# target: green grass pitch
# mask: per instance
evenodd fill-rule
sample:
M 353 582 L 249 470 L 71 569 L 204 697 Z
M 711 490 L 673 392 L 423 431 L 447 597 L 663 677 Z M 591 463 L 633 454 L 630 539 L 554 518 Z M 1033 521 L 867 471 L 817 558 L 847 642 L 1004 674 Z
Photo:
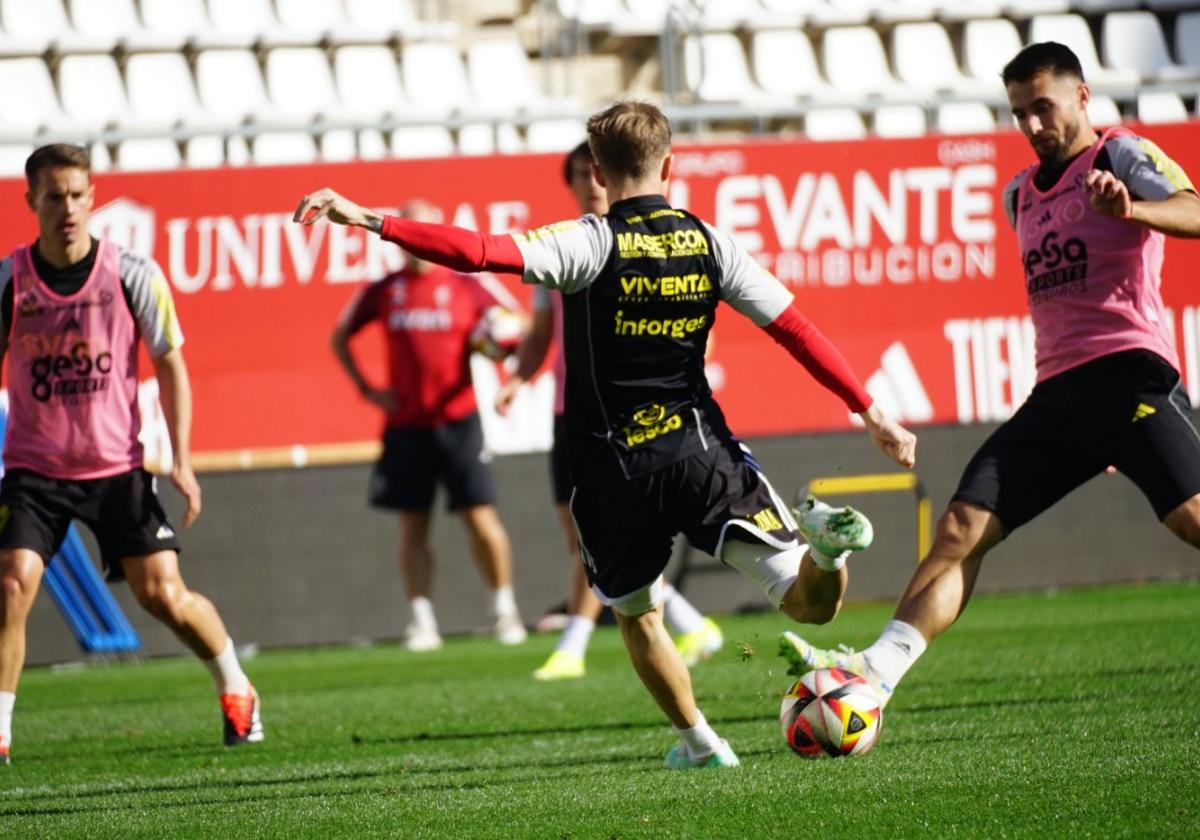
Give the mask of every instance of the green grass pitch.
M 673 734 L 636 680 L 613 629 L 597 631 L 585 680 L 538 685 L 529 676 L 551 649 L 555 637 L 543 636 L 512 650 L 485 639 L 451 640 L 440 654 L 413 655 L 391 646 L 262 653 L 247 666 L 263 697 L 267 742 L 231 751 L 219 746 L 220 726 L 209 678 L 196 663 L 185 659 L 64 671 L 33 669 L 24 676 L 16 712 L 14 765 L 0 769 L 0 832 L 5 837 L 391 837 L 677 838 L 961 836 L 965 837 L 1200 836 L 1200 584 L 1188 583 L 979 598 L 912 671 L 885 714 L 882 741 L 864 758 L 807 762 L 790 754 L 777 723 L 779 697 L 789 682 L 774 651 L 775 634 L 789 624 L 774 614 L 726 618 L 727 648 L 693 672 L 700 706 L 744 762 L 739 769 L 680 773 L 661 766 Z M 871 641 L 891 611 L 884 605 L 849 606 L 833 624 L 809 632 L 822 643 Z

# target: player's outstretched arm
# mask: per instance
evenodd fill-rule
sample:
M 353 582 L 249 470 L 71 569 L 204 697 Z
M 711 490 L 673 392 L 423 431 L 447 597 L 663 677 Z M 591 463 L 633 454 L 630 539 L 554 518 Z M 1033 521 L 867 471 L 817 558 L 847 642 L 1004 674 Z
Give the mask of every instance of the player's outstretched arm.
M 1185 238 L 1200 238 L 1200 197 L 1189 190 L 1181 190 L 1161 200 L 1135 200 L 1126 184 L 1109 171 L 1091 170 L 1086 174 L 1083 186 L 1094 209 L 1106 215 L 1135 222 L 1167 235 Z

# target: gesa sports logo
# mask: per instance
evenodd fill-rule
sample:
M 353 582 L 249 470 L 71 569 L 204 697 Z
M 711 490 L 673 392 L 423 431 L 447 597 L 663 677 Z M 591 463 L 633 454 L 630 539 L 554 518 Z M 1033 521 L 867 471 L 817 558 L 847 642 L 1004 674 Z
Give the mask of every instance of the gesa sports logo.
M 1071 293 L 1082 292 L 1086 287 L 1087 263 L 1088 257 L 1086 243 L 1077 237 L 1071 237 L 1060 243 L 1058 231 L 1051 231 L 1045 235 L 1038 247 L 1024 252 L 1022 259 L 1027 281 L 1027 291 L 1031 302 L 1039 302 L 1045 299 Z
M 49 354 L 35 357 L 30 366 L 32 382 L 31 395 L 40 402 L 48 402 L 52 395 L 73 396 L 107 390 L 109 382 L 108 375 L 112 372 L 113 358 L 110 352 L 105 351 L 92 355 L 87 343 L 81 341 L 72 346 L 68 354 Z
M 668 417 L 666 407 L 660 404 L 652 404 L 635 412 L 632 417 L 632 425 L 624 427 L 624 432 L 627 445 L 632 448 L 656 439 L 682 428 L 682 417 L 678 414 L 674 414 Z

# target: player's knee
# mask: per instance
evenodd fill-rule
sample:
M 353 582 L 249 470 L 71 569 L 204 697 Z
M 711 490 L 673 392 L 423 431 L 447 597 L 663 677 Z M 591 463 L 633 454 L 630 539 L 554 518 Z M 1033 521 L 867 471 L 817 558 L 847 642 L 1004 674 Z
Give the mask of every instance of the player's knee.
M 32 606 L 33 596 L 33 589 L 32 582 L 28 580 L 15 569 L 11 569 L 0 578 L 0 606 L 5 616 L 22 616 L 27 615 Z
M 971 506 L 955 502 L 951 504 L 938 520 L 935 539 L 935 553 L 948 559 L 964 560 L 985 547 L 983 543 L 986 521 L 986 514 L 981 514 L 979 510 Z
M 1168 517 L 1167 524 L 1171 531 L 1180 538 L 1194 547 L 1200 548 L 1200 506 L 1189 506 L 1173 512 L 1172 516 Z
M 135 597 L 141 607 L 157 619 L 171 626 L 176 626 L 181 622 L 185 599 L 187 594 L 184 587 L 173 582 L 148 581 L 134 590 Z

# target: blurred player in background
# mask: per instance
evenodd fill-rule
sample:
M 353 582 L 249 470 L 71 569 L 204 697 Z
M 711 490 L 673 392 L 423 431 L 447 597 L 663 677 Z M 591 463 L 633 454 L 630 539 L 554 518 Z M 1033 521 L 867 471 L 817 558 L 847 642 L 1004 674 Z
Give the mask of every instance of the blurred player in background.
M 400 512 L 399 566 L 412 612 L 405 635 L 405 646 L 414 652 L 440 649 L 442 641 L 431 601 L 433 555 L 430 532 L 435 485 L 446 487 L 449 510 L 460 514 L 468 533 L 472 555 L 492 596 L 493 631 L 498 641 L 508 645 L 523 643 L 527 636 L 513 596 L 511 548 L 508 536 L 494 506 L 495 491 L 470 372 L 470 333 L 491 306 L 515 307 L 515 302 L 495 279 L 469 277 L 408 255 L 404 269 L 364 287 L 352 300 L 332 334 L 332 350 L 363 397 L 385 411 L 382 453 L 371 478 L 370 501 L 373 506 Z M 375 387 L 364 377 L 350 348 L 350 337 L 372 322 L 378 322 L 386 334 L 388 379 L 386 387 Z M 412 201 L 403 209 L 404 218 L 425 221 L 441 219 L 437 209 L 425 201 Z
M 37 149 L 26 162 L 27 202 L 38 218 L 39 236 L 33 245 L 20 247 L 0 263 L 0 358 L 8 356 L 9 416 L 3 456 L 6 469 L 0 488 L 0 763 L 8 763 L 15 692 L 24 663 L 26 623 L 47 563 L 57 551 L 73 518 L 81 519 L 96 534 L 108 580 L 127 579 L 139 604 L 173 631 L 209 667 L 219 696 L 227 746 L 263 740 L 258 696 L 239 664 L 232 640 L 211 601 L 186 587 L 178 567 L 179 541 L 156 496 L 154 479 L 143 469 L 143 449 L 138 440 L 138 339 L 145 343 L 156 374 L 173 452 L 172 481 L 188 503 L 182 525 L 188 528 L 201 512 L 201 491 L 190 464 L 191 390 L 181 348 L 183 341 L 168 282 L 154 261 L 88 234 L 94 196 L 88 152 L 78 147 L 57 143 Z
M 1036 333 L 1037 384 L 1020 410 L 989 437 L 967 465 L 953 499 L 939 521 L 933 546 L 914 574 L 881 638 L 861 653 L 815 649 L 793 634 L 784 634 L 779 647 L 796 672 L 834 665 L 860 673 L 876 685 L 884 702 L 930 641 L 950 627 L 967 605 L 985 554 L 1011 533 L 1111 464 L 1138 485 L 1167 529 L 1194 546 L 1200 546 L 1200 442 L 1181 381 L 1169 316 L 1160 294 L 1165 235 L 1200 238 L 1200 200 L 1184 172 L 1153 143 L 1122 127 L 1096 132 L 1086 116 L 1090 94 L 1078 58 L 1064 45 L 1048 42 L 1025 47 L 1004 69 L 1003 77 L 1014 116 L 1039 160 L 1011 180 L 1002 198 L 1020 245 L 1029 305 Z
M 753 579 L 781 611 L 795 620 L 822 623 L 838 612 L 847 579 L 844 564 L 850 549 L 863 547 L 869 523 L 855 511 L 812 503 L 794 517 L 765 478 L 748 449 L 732 435 L 704 377 L 704 351 L 719 300 L 724 301 L 766 331 L 861 417 L 871 438 L 898 464 L 913 465 L 916 438 L 878 410 L 842 356 L 796 308 L 792 294 L 730 237 L 687 212 L 669 206 L 665 197 L 672 166 L 669 122 L 658 108 L 643 102 L 619 102 L 588 120 L 588 137 L 598 181 L 606 190 L 610 212 L 551 225 L 523 235 L 486 236 L 459 228 L 379 215 L 326 189 L 303 197 L 293 218 L 308 225 L 320 219 L 366 227 L 422 257 L 463 270 L 506 271 L 563 293 L 564 340 L 568 372 L 565 411 L 573 492 L 571 508 L 590 582 L 600 599 L 612 607 L 636 672 L 676 730 L 680 742 L 666 754 L 669 768 L 734 767 L 739 759 L 697 709 L 688 669 L 663 626 L 663 574 L 677 533 Z M 774 380 L 764 360 L 764 388 Z M 810 541 L 803 547 L 796 538 L 797 526 Z
M 585 657 L 591 634 L 604 608 L 589 586 L 568 504 L 572 490 L 566 446 L 564 399 L 566 368 L 562 337 L 561 296 L 552 295 L 546 287 L 538 285 L 534 290 L 534 317 L 530 333 L 517 352 L 518 365 L 513 377 L 502 386 L 496 397 L 496 409 L 502 415 L 507 412 L 520 387 L 537 373 L 552 342 L 555 346 L 554 368 L 555 386 L 554 436 L 550 459 L 551 481 L 557 511 L 567 542 L 571 568 L 568 601 L 568 622 L 553 653 L 534 674 L 535 679 L 546 681 L 582 677 L 585 673 Z M 664 615 L 666 624 L 676 636 L 675 643 L 687 665 L 691 666 L 714 655 L 723 645 L 723 634 L 713 619 L 702 616 L 671 584 L 664 584 Z M 592 175 L 592 155 L 585 140 L 567 154 L 563 164 L 563 175 L 581 214 L 605 215 L 608 208 L 606 194 Z

